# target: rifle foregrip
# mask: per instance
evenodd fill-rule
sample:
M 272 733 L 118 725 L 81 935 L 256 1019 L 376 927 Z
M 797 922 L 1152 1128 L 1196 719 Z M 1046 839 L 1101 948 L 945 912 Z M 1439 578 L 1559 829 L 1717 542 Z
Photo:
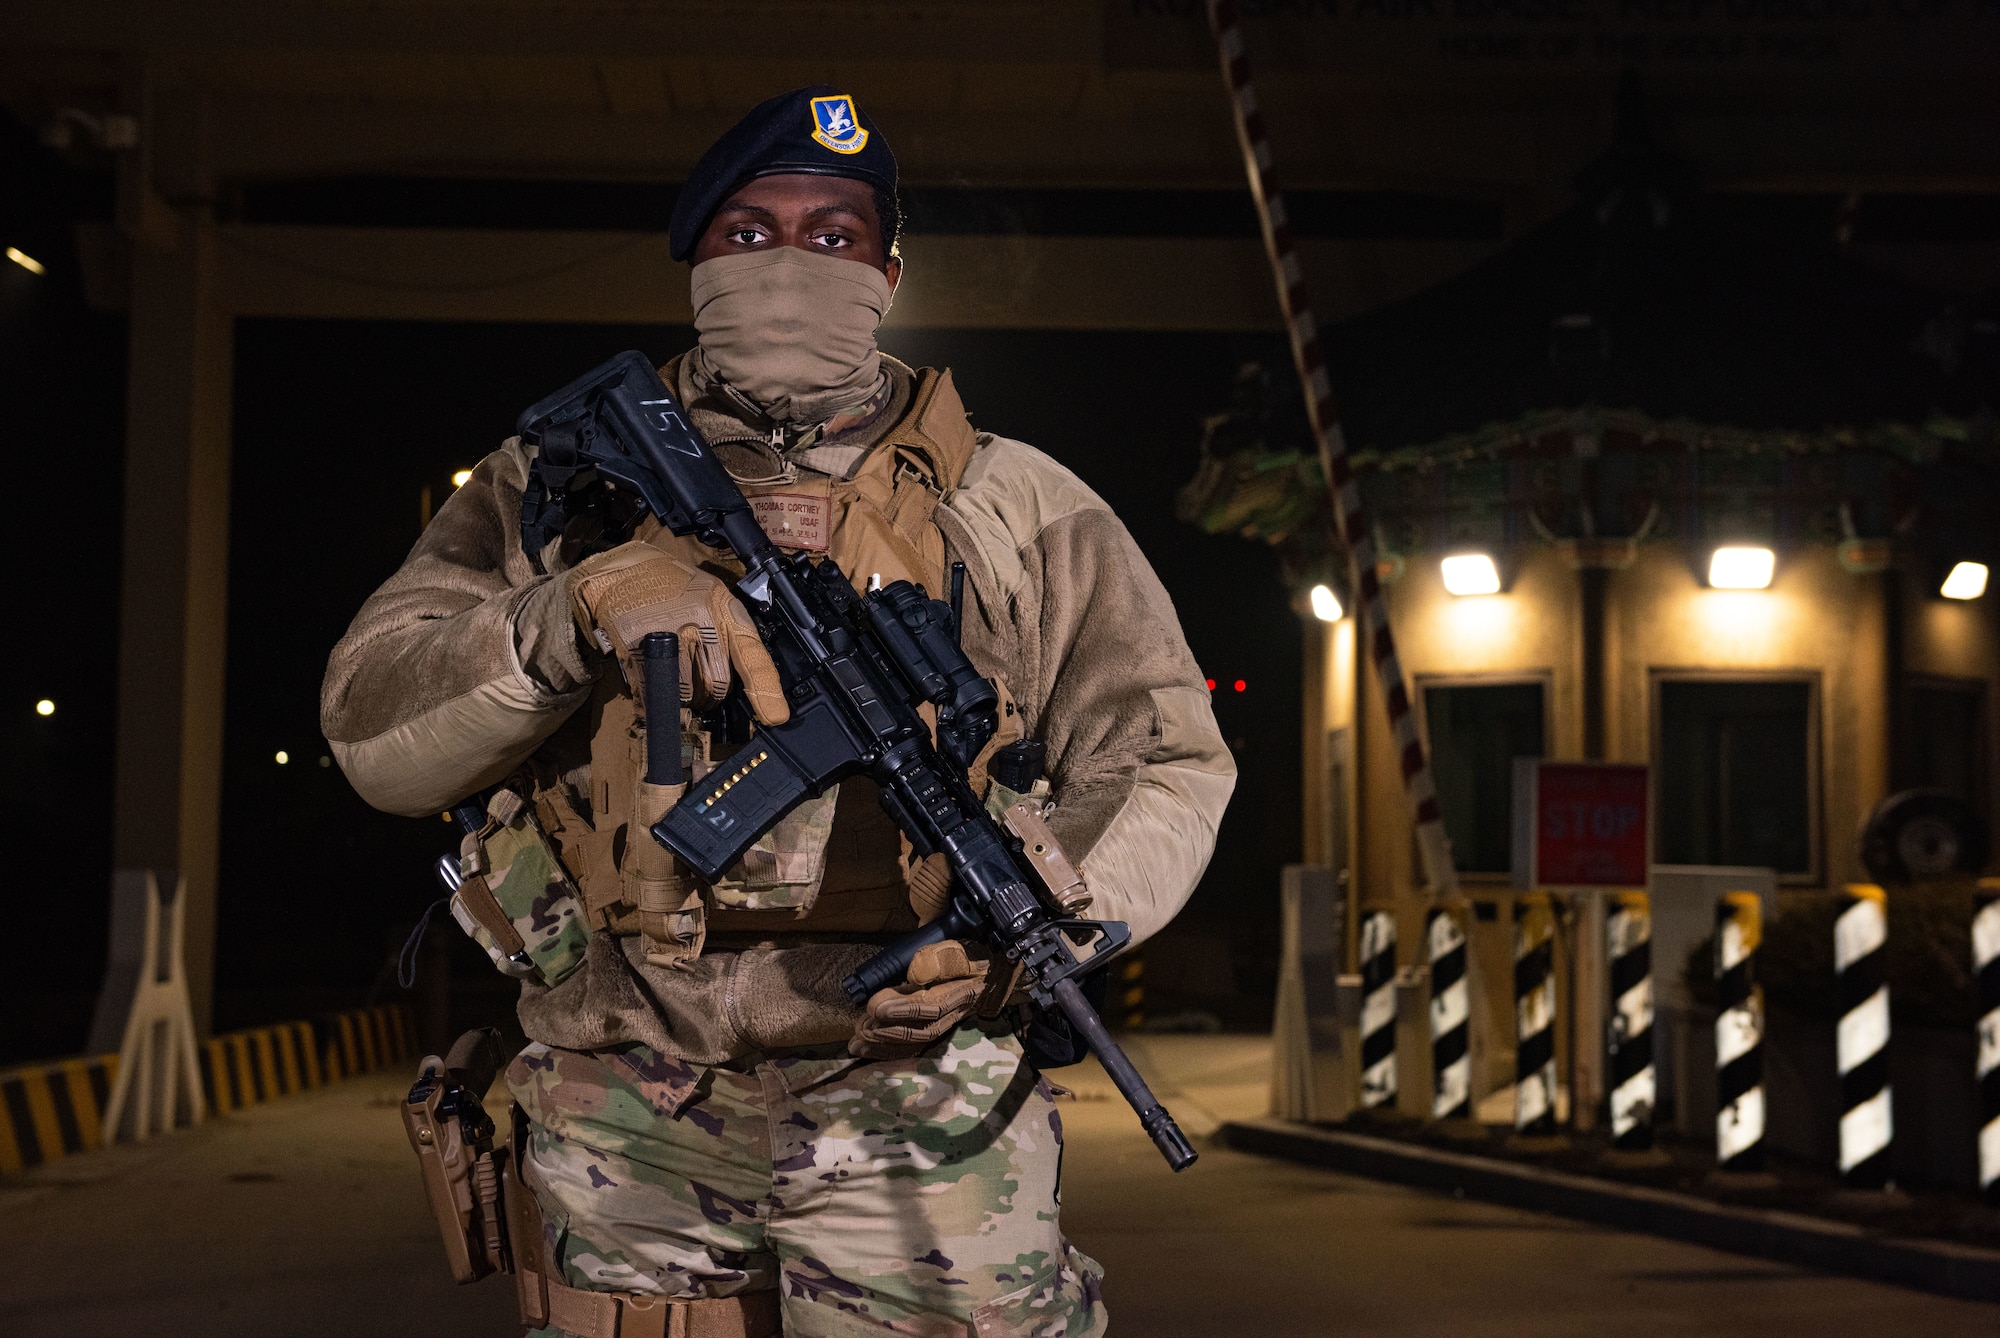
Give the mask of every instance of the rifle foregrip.
M 864 1006 L 875 993 L 902 982 L 906 977 L 913 958 L 922 948 L 954 938 L 966 937 L 976 929 L 976 921 L 954 900 L 944 915 L 892 944 L 866 962 L 842 982 L 844 991 L 857 1006 Z

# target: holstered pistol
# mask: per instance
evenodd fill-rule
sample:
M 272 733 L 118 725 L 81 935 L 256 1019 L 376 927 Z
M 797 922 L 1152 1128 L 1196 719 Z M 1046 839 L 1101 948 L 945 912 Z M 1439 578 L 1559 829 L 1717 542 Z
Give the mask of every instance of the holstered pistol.
M 509 1149 L 493 1147 L 494 1124 L 481 1105 L 479 1093 L 489 1086 L 497 1066 L 497 1032 L 471 1032 L 460 1038 L 447 1060 L 427 1056 L 401 1110 L 406 1132 L 417 1155 L 426 1194 L 440 1232 L 454 1280 L 462 1284 L 513 1268 L 501 1186 Z

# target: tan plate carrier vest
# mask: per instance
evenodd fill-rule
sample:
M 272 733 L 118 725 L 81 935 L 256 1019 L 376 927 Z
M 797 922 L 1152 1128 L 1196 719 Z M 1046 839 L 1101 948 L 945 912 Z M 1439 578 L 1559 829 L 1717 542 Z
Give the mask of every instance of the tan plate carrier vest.
M 533 795 L 535 810 L 583 895 L 592 929 L 646 936 L 648 961 L 672 968 L 698 956 L 712 931 L 757 938 L 781 934 L 877 934 L 915 927 L 909 880 L 934 880 L 942 871 L 909 861 L 907 844 L 879 805 L 877 788 L 865 778 L 850 779 L 825 800 L 809 800 L 776 828 L 712 889 L 690 875 L 645 831 L 685 790 L 644 784 L 644 727 L 634 697 L 618 672 L 606 672 L 585 708 L 591 733 L 591 780 L 587 818 L 563 784 L 540 784 Z M 926 368 L 916 373 L 911 402 L 901 420 L 871 449 L 855 476 L 844 481 L 802 470 L 794 481 L 745 486 L 774 542 L 793 551 L 825 544 L 826 554 L 857 587 L 909 579 L 940 599 L 947 595 L 946 552 L 933 513 L 958 484 L 977 445 L 949 373 Z M 733 581 L 743 574 L 740 562 L 689 537 L 677 539 L 648 518 L 639 536 L 677 557 Z M 1022 736 L 1007 684 L 996 673 L 1001 727 L 971 768 L 975 794 L 985 791 L 987 760 L 995 749 Z M 695 729 L 685 708 L 680 728 L 693 782 L 727 756 L 727 744 L 711 755 L 707 734 Z

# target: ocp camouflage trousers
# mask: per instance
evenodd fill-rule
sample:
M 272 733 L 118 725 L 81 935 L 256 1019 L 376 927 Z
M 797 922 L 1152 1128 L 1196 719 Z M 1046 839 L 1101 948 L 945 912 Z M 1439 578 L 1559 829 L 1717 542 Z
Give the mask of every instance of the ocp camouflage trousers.
M 1101 1268 L 1062 1238 L 1058 1218 L 1062 1126 L 1048 1087 L 1024 1064 L 1015 1039 L 967 1027 L 916 1060 L 860 1061 L 831 1046 L 707 1067 L 670 1059 L 640 1045 L 590 1053 L 530 1044 L 508 1070 L 508 1085 L 533 1122 L 525 1172 L 543 1211 L 546 1250 L 571 1286 L 685 1297 L 717 1297 L 780 1289 L 786 1334 L 802 1338 L 941 1338 L 1102 1334 Z

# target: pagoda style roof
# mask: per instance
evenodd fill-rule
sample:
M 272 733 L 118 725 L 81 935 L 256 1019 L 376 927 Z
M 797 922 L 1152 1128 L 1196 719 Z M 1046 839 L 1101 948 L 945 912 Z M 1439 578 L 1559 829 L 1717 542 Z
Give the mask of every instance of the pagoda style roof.
M 1581 177 L 1575 204 L 1482 263 L 1436 286 L 1326 329 L 1322 338 L 1347 442 L 1385 553 L 1611 536 L 1703 543 L 1743 536 L 1786 545 L 1929 533 L 1924 545 L 1987 550 L 2000 520 L 2000 446 L 1994 430 L 2000 383 L 1992 294 L 1961 305 L 1854 257 L 1839 244 L 1834 217 L 1819 245 L 1748 224 L 1727 199 L 1700 193 L 1687 166 L 1651 141 L 1633 88 L 1626 87 L 1619 138 Z M 1235 532 L 1282 546 L 1303 570 L 1333 547 L 1325 490 L 1288 369 L 1245 367 L 1234 406 L 1208 424 L 1201 470 L 1181 496 L 1181 515 L 1210 532 Z

